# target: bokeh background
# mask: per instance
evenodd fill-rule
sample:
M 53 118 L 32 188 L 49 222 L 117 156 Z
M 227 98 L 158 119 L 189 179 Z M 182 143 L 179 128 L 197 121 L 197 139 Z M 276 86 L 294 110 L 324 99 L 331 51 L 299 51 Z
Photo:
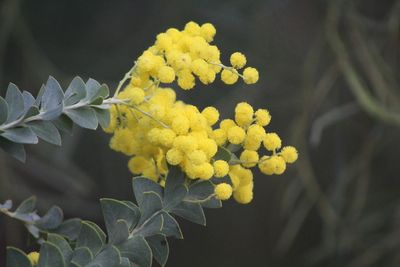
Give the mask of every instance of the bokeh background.
M 256 173 L 254 202 L 247 206 L 228 201 L 222 209 L 207 211 L 207 228 L 186 222 L 182 223 L 185 240 L 170 240 L 171 253 L 168 266 L 229 266 L 233 267 L 252 266 L 400 266 L 400 127 L 399 50 L 400 0 L 287 0 L 209 1 L 57 0 L 2 0 L 0 4 L 0 94 L 4 95 L 8 82 L 14 82 L 22 89 L 35 93 L 50 74 L 65 85 L 76 75 L 86 78 L 93 77 L 113 88 L 144 49 L 154 42 L 155 35 L 171 27 L 181 28 L 190 20 L 213 23 L 217 29 L 215 43 L 220 47 L 225 63 L 233 52 L 240 51 L 247 55 L 249 64 L 259 68 L 260 80 L 255 86 L 246 86 L 241 82 L 228 87 L 219 82 L 187 92 L 179 91 L 179 98 L 202 107 L 213 105 L 219 107 L 223 116 L 232 116 L 236 102 L 246 101 L 258 108 L 268 108 L 273 116 L 269 130 L 281 133 L 283 140 L 299 149 L 301 159 L 282 176 L 266 177 Z M 42 144 L 29 147 L 27 164 L 21 164 L 0 151 L 0 202 L 10 197 L 17 203 L 31 195 L 38 196 L 40 212 L 54 204 L 63 207 L 66 217 L 76 216 L 102 223 L 98 199 L 103 196 L 131 200 L 130 175 L 126 166 L 127 158 L 108 149 L 109 137 L 100 130 L 93 132 L 75 128 L 74 136 L 65 136 L 62 148 Z M 16 222 L 0 217 L 0 266 L 4 265 L 6 244 L 21 247 L 29 251 L 35 247 L 24 228 Z

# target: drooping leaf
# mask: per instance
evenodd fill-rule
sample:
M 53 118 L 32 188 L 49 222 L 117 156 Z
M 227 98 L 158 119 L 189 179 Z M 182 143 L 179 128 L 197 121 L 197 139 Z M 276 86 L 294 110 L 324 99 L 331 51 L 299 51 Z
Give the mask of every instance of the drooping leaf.
M 25 162 L 26 158 L 26 153 L 23 144 L 15 143 L 4 138 L 3 139 L 0 135 L 0 148 L 18 160 L 22 162 Z
M 210 195 L 214 194 L 214 188 L 213 184 L 209 181 L 206 181 L 202 180 L 204 181 L 199 181 L 194 183 L 189 187 L 189 191 L 186 197 L 185 196 L 185 201 L 194 202 L 201 202 L 209 198 L 211 196 Z
M 72 134 L 73 128 L 73 123 L 71 119 L 67 116 L 64 114 L 61 115 L 61 116 L 56 119 L 57 120 L 52 121 L 57 128 L 62 131 L 68 134 Z
M 204 202 L 202 202 L 200 203 L 202 207 L 206 208 L 210 208 L 214 209 L 217 208 L 221 208 L 222 206 L 222 201 L 218 199 L 217 199 L 214 197 L 213 197 L 208 200 Z
M 0 125 L 1 125 L 5 122 L 6 122 L 8 115 L 8 105 L 6 101 L 0 96 Z
M 31 128 L 38 137 L 49 143 L 60 146 L 61 144 L 61 137 L 59 132 L 52 122 L 46 121 L 32 121 L 34 122 L 29 122 L 27 125 Z
M 199 203 L 192 203 L 183 201 L 176 207 L 171 211 L 174 214 L 192 222 L 203 225 L 206 225 L 206 220 L 203 209 Z
M 158 263 L 162 266 L 165 266 L 168 258 L 169 252 L 169 247 L 168 242 L 165 236 L 161 235 L 156 235 L 146 238 L 147 241 L 152 250 L 153 256 Z
M 105 233 L 103 231 L 98 225 L 93 222 L 89 221 L 86 221 L 84 222 L 90 225 L 94 228 L 101 239 L 103 243 L 106 243 L 106 239 L 107 237 Z
M 7 247 L 7 254 L 6 263 L 6 267 L 32 267 L 30 261 L 27 256 L 24 252 L 17 248 L 11 247 Z
M 69 109 L 65 110 L 65 114 L 75 123 L 81 127 L 83 128 L 92 129 L 92 130 L 96 129 L 98 125 L 98 121 L 96 115 L 96 114 L 92 108 L 86 107 L 80 107 L 82 108 L 74 109 Z
M 162 213 L 158 213 L 153 216 L 152 216 L 143 222 L 143 224 L 138 227 L 131 233 L 134 235 L 140 235 L 144 237 L 152 236 L 156 234 L 160 234 L 162 231 L 164 223 L 164 217 L 160 215 Z
M 131 259 L 129 260 L 135 263 L 141 267 L 150 267 L 152 262 L 152 251 L 146 240 L 141 236 L 134 236 L 123 243 L 117 246 L 117 247 L 121 253 L 122 256 Z
M 132 266 L 128 258 L 124 257 L 121 257 L 121 261 L 119 267 L 132 267 Z
M 7 200 L 2 204 L 0 204 L 0 209 L 10 210 L 12 207 L 12 200 Z
M 96 255 L 100 250 L 103 246 L 104 244 L 102 239 L 94 227 L 84 221 L 83 220 L 81 228 L 81 231 L 78 237 L 76 245 L 76 248 L 87 247 L 91 251 L 93 255 Z
M 99 123 L 102 126 L 100 127 L 107 128 L 109 126 L 110 120 L 110 115 L 109 110 L 103 109 L 94 108 L 95 113 Z
M 35 225 L 41 229 L 50 230 L 55 229 L 61 225 L 63 218 L 63 214 L 62 210 L 58 207 L 53 205 L 43 217 L 35 222 Z
M 38 143 L 38 139 L 36 135 L 30 128 L 24 127 L 19 127 L 17 128 L 10 128 L 6 130 L 2 133 L 0 135 L 5 138 L 11 141 L 16 143 L 27 144 L 36 144 Z
M 10 83 L 7 89 L 5 100 L 7 102 L 8 106 L 8 116 L 6 122 L 7 123 L 12 122 L 16 120 L 23 114 L 24 110 L 24 102 L 22 94 L 16 85 L 12 83 Z
M 141 206 L 143 201 L 142 199 L 143 197 L 143 193 L 146 192 L 152 191 L 159 195 L 162 199 L 163 195 L 163 191 L 161 186 L 148 178 L 139 176 L 138 177 L 134 177 L 132 181 L 134 195 L 139 206 Z
M 62 267 L 66 267 L 64 263 L 66 261 L 63 257 L 63 255 L 58 247 L 53 244 L 48 242 L 44 242 L 41 246 L 40 253 L 39 261 L 37 267 L 53 267 L 57 266 Z

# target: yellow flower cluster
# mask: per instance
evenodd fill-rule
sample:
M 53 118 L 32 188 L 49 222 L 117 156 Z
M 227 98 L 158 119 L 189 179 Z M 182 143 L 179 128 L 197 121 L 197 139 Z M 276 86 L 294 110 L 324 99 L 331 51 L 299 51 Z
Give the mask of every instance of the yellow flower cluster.
M 30 262 L 32 266 L 37 266 L 38 262 L 39 262 L 39 258 L 40 254 L 37 252 L 31 252 L 27 255 Z
M 209 43 L 213 40 L 216 30 L 212 24 L 206 23 L 200 26 L 193 22 L 189 22 L 182 31 L 172 28 L 158 35 L 155 44 L 143 53 L 117 89 L 117 97 L 121 104 L 113 105 L 110 110 L 111 118 L 110 125 L 105 131 L 113 134 L 110 144 L 111 148 L 132 157 L 127 165 L 132 173 L 142 175 L 164 185 L 169 165 L 179 166 L 190 180 L 211 180 L 215 185 L 215 195 L 218 199 L 226 200 L 233 196 L 239 203 L 250 203 L 253 192 L 253 174 L 249 168 L 257 165 L 264 174 L 282 174 L 286 167 L 286 163 L 293 163 L 297 158 L 297 151 L 292 147 L 285 147 L 279 152 L 282 140 L 274 133 L 267 133 L 263 127 L 269 125 L 271 118 L 268 111 L 264 109 L 253 110 L 252 106 L 244 102 L 236 106 L 234 120 L 228 119 L 222 120 L 216 128 L 219 118 L 219 111 L 214 107 L 207 107 L 202 110 L 178 100 L 173 89 L 160 86 L 162 84 L 176 82 L 180 88 L 187 90 L 194 87 L 196 77 L 204 84 L 212 83 L 221 70 L 221 79 L 227 84 L 234 84 L 240 76 L 248 85 L 258 81 L 258 73 L 255 68 L 246 67 L 241 74 L 237 71 L 246 65 L 246 57 L 237 51 L 230 56 L 231 68 L 221 64 L 219 48 Z M 231 156 L 231 160 L 223 160 L 216 155 L 219 149 L 228 150 L 232 148 L 242 153 L 237 158 L 233 152 L 228 152 Z M 273 154 L 259 158 L 258 151 L 262 144 Z M 120 87 L 127 79 L 130 83 L 119 93 Z

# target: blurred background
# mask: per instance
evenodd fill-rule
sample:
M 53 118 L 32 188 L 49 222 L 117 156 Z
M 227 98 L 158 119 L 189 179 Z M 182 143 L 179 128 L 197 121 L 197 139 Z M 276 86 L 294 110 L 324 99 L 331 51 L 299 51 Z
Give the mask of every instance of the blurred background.
M 247 55 L 249 64 L 258 68 L 261 78 L 255 86 L 246 86 L 240 82 L 233 86 L 226 86 L 219 82 L 187 92 L 179 91 L 179 98 L 202 107 L 213 105 L 218 107 L 224 117 L 232 116 L 236 102 L 247 101 L 257 108 L 268 108 L 273 117 L 269 130 L 280 132 L 285 143 L 296 146 L 301 154 L 299 160 L 282 176 L 267 177 L 256 173 L 254 201 L 249 205 L 241 205 L 230 200 L 221 210 L 207 210 L 207 228 L 181 221 L 185 240 L 170 240 L 171 251 L 168 266 L 233 266 L 325 266 L 400 266 L 400 91 L 399 87 L 400 39 L 400 0 L 307 0 L 199 1 L 177 0 L 164 1 L 102 0 L 43 0 L 39 1 L 3 0 L 0 4 L 0 95 L 4 95 L 8 82 L 14 82 L 22 89 L 35 94 L 49 75 L 56 77 L 65 87 L 76 74 L 84 78 L 92 77 L 114 88 L 142 51 L 152 44 L 156 35 L 170 27 L 182 28 L 190 20 L 213 23 L 217 29 L 215 42 L 221 50 L 223 61 L 227 62 L 231 53 L 240 51 Z M 133 199 L 126 157 L 109 149 L 109 137 L 99 129 L 96 133 L 76 128 L 73 136 L 65 136 L 62 149 L 44 143 L 29 147 L 27 163 L 22 164 L 0 151 L 0 203 L 9 197 L 18 203 L 30 195 L 38 196 L 40 212 L 54 204 L 61 206 L 67 218 L 76 216 L 102 223 L 98 198 Z M 0 217 L 0 266 L 4 265 L 6 244 L 20 247 L 29 251 L 35 248 L 25 229 L 16 222 Z

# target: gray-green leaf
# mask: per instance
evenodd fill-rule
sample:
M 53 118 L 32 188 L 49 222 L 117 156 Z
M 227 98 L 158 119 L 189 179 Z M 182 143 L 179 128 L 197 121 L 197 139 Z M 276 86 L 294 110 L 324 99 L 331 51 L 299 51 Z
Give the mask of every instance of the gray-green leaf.
M 46 121 L 32 121 L 27 124 L 34 132 L 38 137 L 49 143 L 60 146 L 61 144 L 61 137 L 59 132 L 52 122 Z
M 98 124 L 98 121 L 95 113 L 93 109 L 88 107 L 80 107 L 82 108 L 75 109 L 71 109 L 65 110 L 65 114 L 75 123 L 80 126 L 84 128 L 91 129 L 93 130 L 97 128 Z
M 6 130 L 2 133 L 0 135 L 7 139 L 16 143 L 27 144 L 36 144 L 38 143 L 38 139 L 36 135 L 30 128 L 23 127 L 20 127 L 16 128 L 11 128 Z

